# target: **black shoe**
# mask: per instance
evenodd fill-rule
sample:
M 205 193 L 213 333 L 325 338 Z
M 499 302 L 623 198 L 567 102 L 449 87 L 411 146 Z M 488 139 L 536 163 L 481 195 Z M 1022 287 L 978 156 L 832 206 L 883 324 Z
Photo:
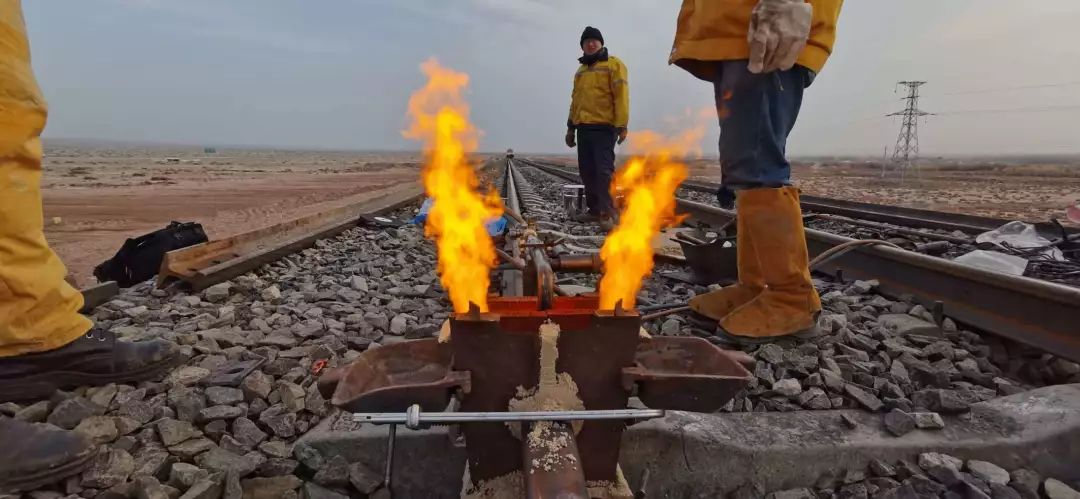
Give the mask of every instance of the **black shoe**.
M 135 342 L 118 341 L 113 334 L 99 329 L 94 329 L 85 335 L 62 347 L 50 351 L 0 358 L 0 402 L 46 398 L 58 389 L 148 380 L 162 374 L 178 361 L 178 351 L 172 343 L 162 340 Z
M 33 424 L 6 417 L 0 417 L 0 439 L 6 450 L 0 453 L 0 492 L 8 493 L 35 489 L 80 473 L 90 465 L 98 449 L 84 438 L 73 432 L 61 430 L 53 426 L 44 424 Z
M 575 222 L 582 223 L 594 223 L 600 221 L 601 217 L 597 215 L 590 212 L 582 213 L 573 216 L 572 218 Z

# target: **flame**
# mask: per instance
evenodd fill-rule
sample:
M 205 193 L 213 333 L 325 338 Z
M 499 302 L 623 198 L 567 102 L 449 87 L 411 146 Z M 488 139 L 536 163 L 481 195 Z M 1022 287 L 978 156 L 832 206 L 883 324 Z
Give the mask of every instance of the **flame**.
M 623 309 L 633 308 L 643 280 L 652 271 L 654 251 L 652 241 L 661 230 L 679 224 L 682 218 L 675 215 L 676 190 L 688 176 L 688 166 L 680 160 L 689 152 L 697 150 L 706 130 L 703 124 L 669 139 L 655 132 L 645 131 L 631 134 L 629 146 L 632 157 L 616 172 L 611 187 L 612 193 L 619 192 L 623 196 L 619 224 L 607 237 L 601 250 L 604 272 L 599 287 L 601 309 L 611 310 L 620 302 Z
M 468 75 L 442 66 L 433 58 L 421 64 L 421 70 L 428 78 L 426 85 L 411 96 L 408 105 L 408 113 L 412 120 L 411 127 L 402 133 L 405 137 L 422 141 L 425 160 L 422 177 L 426 193 L 434 201 L 426 218 L 425 234 L 436 241 L 438 252 L 438 270 L 443 287 L 448 291 L 455 312 L 467 312 L 471 303 L 476 304 L 482 312 L 486 312 L 490 270 L 497 260 L 494 245 L 485 227 L 486 222 L 502 215 L 501 199 L 494 190 L 482 195 L 474 167 L 468 160 L 468 155 L 477 149 L 479 133 L 469 121 L 469 108 L 461 93 L 468 84 Z

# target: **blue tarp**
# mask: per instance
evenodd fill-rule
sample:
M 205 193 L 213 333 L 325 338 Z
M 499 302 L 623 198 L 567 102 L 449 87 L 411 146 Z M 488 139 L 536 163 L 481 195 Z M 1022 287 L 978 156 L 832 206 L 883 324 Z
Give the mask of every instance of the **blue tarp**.
M 502 234 L 505 230 L 508 222 L 505 216 L 503 216 L 485 223 L 487 230 L 490 236 L 494 237 Z M 422 205 L 418 214 L 412 219 L 412 223 L 419 225 L 424 224 L 427 216 L 433 204 L 432 198 L 426 198 Z

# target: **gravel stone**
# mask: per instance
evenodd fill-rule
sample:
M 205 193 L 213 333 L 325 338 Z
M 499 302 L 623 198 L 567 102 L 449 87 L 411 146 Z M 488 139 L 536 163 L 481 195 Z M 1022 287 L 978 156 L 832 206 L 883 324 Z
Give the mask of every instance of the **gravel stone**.
M 304 499 L 347 499 L 350 497 L 312 482 L 308 482 L 303 485 L 302 491 Z
M 243 490 L 243 499 L 283 499 L 296 497 L 294 491 L 300 487 L 303 483 L 299 478 L 292 475 L 266 478 L 253 478 L 241 480 L 241 486 Z
M 1045 495 L 1050 499 L 1080 499 L 1080 492 L 1060 481 L 1052 478 L 1045 479 L 1043 486 Z
M 917 412 L 912 414 L 914 415 L 916 426 L 921 429 L 943 429 L 945 425 L 944 421 L 940 415 L 934 412 Z
M 967 470 L 974 476 L 990 484 L 995 484 L 1005 485 L 1009 483 L 1010 479 L 1010 474 L 1005 470 L 989 462 L 977 460 L 971 460 L 966 463 Z
M 17 411 L 13 417 L 18 420 L 32 423 L 43 422 L 49 414 L 49 401 L 45 400 L 42 400 Z
M 267 439 L 267 434 L 260 429 L 253 421 L 245 417 L 239 417 L 233 421 L 233 435 L 238 442 L 249 448 L 254 448 Z
M 273 378 L 261 371 L 254 371 L 245 378 L 241 387 L 247 401 L 250 401 L 256 398 L 266 399 L 271 393 L 273 386 Z
M 232 285 L 230 282 L 224 282 L 209 287 L 203 291 L 202 298 L 212 303 L 218 303 L 223 302 L 229 298 Z
M 47 422 L 64 429 L 72 430 L 83 420 L 93 416 L 102 416 L 105 412 L 105 408 L 93 403 L 82 397 L 73 397 L 59 403 L 48 417 Z
M 348 480 L 356 490 L 363 494 L 370 494 L 382 485 L 383 477 L 360 462 L 356 462 L 349 466 L 348 475 Z
M 869 469 L 874 476 L 881 477 L 891 477 L 896 476 L 896 469 L 891 465 L 883 461 L 874 458 L 869 464 Z
M 168 447 L 169 452 L 184 459 L 190 459 L 202 453 L 215 448 L 213 441 L 206 438 L 194 438 L 173 446 Z
M 798 489 L 792 489 L 770 493 L 767 497 L 769 499 L 818 499 L 811 490 L 806 488 L 800 488 Z
M 333 457 L 327 461 L 325 466 L 318 470 L 313 479 L 318 484 L 331 487 L 348 485 L 350 477 L 350 469 L 349 464 L 343 456 L 338 455 Z
M 993 483 L 990 484 L 991 492 L 990 496 L 994 499 L 1023 499 L 1022 495 L 1010 486 Z
M 123 416 L 129 417 L 144 425 L 153 420 L 158 411 L 157 406 L 146 401 L 133 401 L 121 406 L 116 413 Z
M 854 429 L 858 427 L 858 421 L 850 415 L 845 413 L 846 414 L 841 414 L 840 418 L 842 423 L 850 429 Z
M 297 384 L 284 381 L 280 381 L 277 385 L 277 391 L 284 406 L 289 412 L 299 412 L 305 408 L 305 402 L 306 394 L 303 388 Z
M 230 472 L 238 474 L 238 476 L 243 477 L 253 473 L 260 463 L 256 462 L 252 459 L 245 455 L 243 456 L 232 453 L 219 448 L 213 448 L 195 457 L 196 464 L 200 467 L 211 471 Z
M 100 453 L 95 457 L 90 466 L 81 476 L 80 484 L 84 487 L 103 489 L 111 487 L 125 482 L 135 469 L 135 461 L 128 452 L 116 449 L 111 449 Z
M 831 402 L 825 391 L 820 388 L 812 387 L 803 392 L 798 396 L 797 401 L 804 408 L 812 410 L 825 410 L 831 408 Z
M 209 472 L 187 463 L 174 463 L 171 468 L 168 482 L 174 486 L 185 490 L 191 487 L 197 482 L 209 478 Z
M 959 397 L 956 392 L 951 390 L 929 389 L 918 391 L 912 394 L 911 398 L 916 407 L 924 408 L 930 411 L 939 413 L 952 414 L 966 412 L 970 409 L 970 404 Z
M 169 390 L 167 397 L 168 404 L 176 411 L 176 418 L 182 421 L 193 422 L 197 420 L 200 412 L 206 408 L 206 403 L 205 398 L 202 393 L 194 389 L 186 387 L 176 387 Z
M 206 389 L 205 394 L 207 401 L 210 405 L 233 405 L 238 403 L 244 401 L 244 392 L 238 388 L 214 386 Z
M 242 416 L 245 412 L 240 408 L 235 406 L 219 405 L 206 408 L 199 413 L 199 418 L 202 421 L 229 420 Z
M 774 392 L 787 397 L 794 397 L 798 395 L 802 392 L 802 388 L 798 380 L 791 378 L 778 381 L 774 383 L 772 388 Z
M 260 476 L 267 477 L 289 475 L 294 473 L 299 464 L 297 461 L 291 459 L 277 458 L 276 457 L 267 460 L 258 468 L 257 472 Z
M 202 436 L 202 432 L 189 422 L 170 419 L 163 419 L 156 424 L 156 428 L 163 444 L 167 447 L 173 446 L 192 438 Z
M 120 436 L 116 424 L 116 418 L 103 416 L 91 416 L 79 423 L 74 429 L 75 432 L 87 436 L 94 444 L 102 444 L 111 442 Z
M 1024 499 L 1039 499 L 1038 493 L 1042 479 L 1038 473 L 1028 469 L 1020 468 L 1021 469 L 1012 470 L 1011 475 L 1010 487 L 1017 491 Z
M 913 415 L 897 409 L 894 409 L 886 414 L 883 419 L 885 427 L 890 434 L 897 437 L 902 436 L 914 430 L 916 426 L 916 421 Z
M 166 378 L 166 382 L 172 385 L 187 386 L 193 385 L 210 375 L 211 371 L 203 367 L 191 366 L 185 366 L 175 370 Z
M 293 449 L 291 444 L 278 440 L 273 440 L 264 442 L 258 446 L 259 450 L 272 458 L 287 458 L 293 455 Z
M 223 435 L 218 443 L 220 447 L 224 450 L 238 454 L 243 454 L 250 451 L 251 447 L 244 444 L 238 441 L 231 435 L 226 434 Z
M 297 419 L 296 413 L 290 412 L 281 404 L 276 404 L 263 411 L 259 416 L 259 421 L 268 427 L 277 436 L 283 438 L 289 438 L 294 436 L 296 432 L 295 426 Z
M 844 390 L 847 395 L 856 401 L 865 408 L 875 412 L 881 410 L 883 406 L 882 401 L 872 394 L 857 386 L 849 383 L 844 386 Z
M 222 495 L 222 487 L 221 480 L 215 480 L 207 478 L 200 480 L 192 485 L 179 499 L 219 499 Z
M 958 470 L 962 467 L 963 461 L 957 458 L 945 454 L 937 453 L 923 453 L 918 456 L 918 466 L 924 470 L 928 470 L 933 467 L 940 466 Z
M 158 447 L 144 447 L 137 451 L 134 458 L 135 463 L 134 467 L 133 476 L 157 476 L 165 470 L 170 462 L 170 455 L 165 450 Z
M 134 492 L 135 499 L 170 499 L 169 494 L 166 489 L 155 477 L 143 476 L 135 479 L 132 485 Z

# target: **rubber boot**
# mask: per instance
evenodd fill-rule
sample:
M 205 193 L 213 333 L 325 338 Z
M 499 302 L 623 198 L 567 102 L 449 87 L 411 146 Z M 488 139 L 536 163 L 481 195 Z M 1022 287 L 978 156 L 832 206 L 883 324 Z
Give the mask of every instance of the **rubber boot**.
M 0 454 L 0 493 L 8 493 L 35 489 L 64 479 L 79 473 L 88 467 L 96 454 L 96 447 L 78 433 L 62 430 L 54 426 L 43 424 L 34 424 L 6 417 L 0 417 L 0 440 L 4 443 L 5 451 Z
M 736 219 L 736 237 L 738 283 L 691 298 L 689 304 L 696 322 L 707 323 L 712 327 L 737 308 L 749 302 L 763 290 L 765 282 L 754 248 L 754 241 L 745 225 L 746 218 L 740 215 Z
M 821 308 L 819 296 L 812 283 L 808 262 L 808 254 L 797 189 L 790 187 L 741 190 L 737 196 L 739 217 L 746 219 L 745 227 L 749 232 L 766 287 L 757 297 L 732 312 L 721 321 L 723 331 L 737 338 L 768 339 L 797 334 L 804 336 L 815 331 L 816 318 Z

